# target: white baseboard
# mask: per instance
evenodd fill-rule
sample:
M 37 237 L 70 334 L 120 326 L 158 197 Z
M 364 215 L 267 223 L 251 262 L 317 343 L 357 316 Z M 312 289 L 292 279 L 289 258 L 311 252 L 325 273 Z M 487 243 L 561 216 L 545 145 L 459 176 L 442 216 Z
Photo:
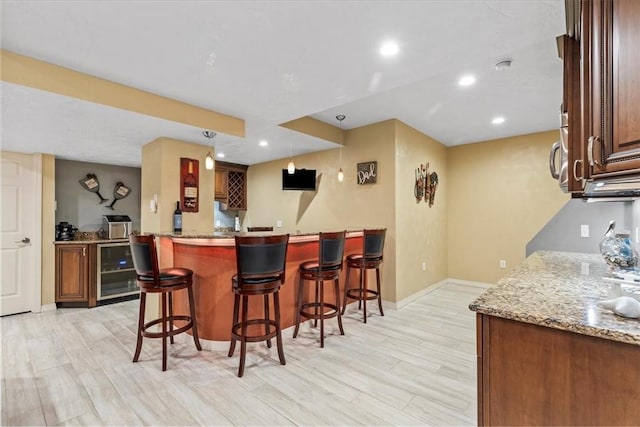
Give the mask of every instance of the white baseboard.
M 447 282 L 466 286 L 479 287 L 485 289 L 495 286 L 495 284 L 486 283 L 466 280 L 453 278 L 449 278 L 448 277 Z
M 41 312 L 57 310 L 57 307 L 55 303 L 51 303 L 51 304 L 42 305 L 40 310 Z

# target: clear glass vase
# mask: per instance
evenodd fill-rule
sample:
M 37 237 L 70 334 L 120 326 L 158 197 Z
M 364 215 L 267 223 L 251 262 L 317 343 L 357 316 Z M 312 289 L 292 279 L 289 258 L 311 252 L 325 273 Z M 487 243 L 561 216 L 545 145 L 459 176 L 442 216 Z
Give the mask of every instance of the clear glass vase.
M 616 270 L 633 269 L 638 263 L 638 254 L 633 247 L 628 233 L 615 233 L 615 224 L 612 220 L 604 239 L 600 242 L 600 251 L 603 257 L 612 269 Z

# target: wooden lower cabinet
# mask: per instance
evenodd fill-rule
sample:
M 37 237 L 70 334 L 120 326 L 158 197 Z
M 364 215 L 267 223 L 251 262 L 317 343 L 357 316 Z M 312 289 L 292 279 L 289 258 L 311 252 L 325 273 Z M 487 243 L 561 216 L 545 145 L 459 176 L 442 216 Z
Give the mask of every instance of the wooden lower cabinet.
M 477 314 L 478 395 L 478 425 L 640 425 L 640 346 L 628 344 L 486 315 Z
M 58 244 L 55 251 L 56 255 L 55 284 L 55 300 L 58 305 L 79 306 L 95 307 L 96 303 L 96 288 L 95 284 L 96 272 L 96 245 L 88 244 Z

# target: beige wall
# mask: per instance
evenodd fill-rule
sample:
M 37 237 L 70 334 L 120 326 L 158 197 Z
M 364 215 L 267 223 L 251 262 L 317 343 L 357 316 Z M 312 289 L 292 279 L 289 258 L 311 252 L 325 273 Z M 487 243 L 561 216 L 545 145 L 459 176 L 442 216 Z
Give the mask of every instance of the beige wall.
M 383 295 L 385 300 L 395 301 L 395 210 L 394 206 L 395 178 L 394 142 L 395 138 L 395 119 L 346 131 L 345 146 L 342 150 L 342 165 L 345 175 L 344 182 L 337 181 L 340 154 L 338 148 L 295 157 L 294 161 L 297 168 L 317 169 L 317 192 L 283 191 L 281 184 L 281 170 L 287 166 L 288 158 L 250 166 L 248 170 L 248 208 L 243 225 L 264 226 L 275 226 L 278 219 L 283 222 L 283 233 L 297 230 L 314 232 L 347 228 L 384 227 L 388 228 L 383 269 Z M 356 185 L 356 163 L 374 160 L 378 162 L 377 184 Z
M 557 130 L 453 147 L 449 149 L 448 158 L 449 184 L 447 195 L 448 261 L 448 276 L 454 278 L 490 283 L 494 283 L 525 258 L 526 244 L 552 217 L 568 200 L 569 196 L 559 190 L 557 182 L 550 177 L 548 166 L 548 155 L 551 145 L 558 137 Z M 499 269 L 499 260 L 507 260 L 507 269 Z
M 41 227 L 42 239 L 41 262 L 41 305 L 55 304 L 55 247 L 54 243 L 55 237 L 55 159 L 53 155 L 42 154 L 42 222 Z
M 447 195 L 449 187 L 449 176 L 447 164 L 447 147 L 403 123 L 398 121 L 396 128 L 396 180 L 395 200 L 396 222 L 396 266 L 397 302 L 422 290 L 427 286 L 447 278 Z M 423 199 L 418 204 L 414 195 L 415 171 L 420 165 L 429 163 L 429 172 L 437 172 L 439 180 L 434 204 L 430 207 Z M 422 262 L 426 262 L 426 271 L 422 270 Z
M 206 170 L 204 166 L 204 157 L 208 151 L 208 147 L 167 138 L 159 138 L 149 143 L 144 145 L 142 149 L 141 218 L 141 231 L 148 233 L 172 233 L 172 225 L 173 213 L 176 207 L 176 202 L 180 200 L 180 158 L 185 157 L 199 160 L 199 213 L 183 212 L 183 233 L 211 233 L 213 229 L 214 177 L 214 170 Z M 149 203 L 157 194 L 158 208 L 156 213 L 150 212 Z

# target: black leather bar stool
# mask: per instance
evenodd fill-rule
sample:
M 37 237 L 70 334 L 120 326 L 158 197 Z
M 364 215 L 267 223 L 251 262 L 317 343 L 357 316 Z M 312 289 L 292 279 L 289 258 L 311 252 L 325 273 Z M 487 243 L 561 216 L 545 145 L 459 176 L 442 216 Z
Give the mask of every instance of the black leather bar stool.
M 201 351 L 197 328 L 193 293 L 192 282 L 193 272 L 185 268 L 177 268 L 159 269 L 154 235 L 130 235 L 129 242 L 134 265 L 137 275 L 137 283 L 140 289 L 140 309 L 138 323 L 136 348 L 133 362 L 137 362 L 142 348 L 143 337 L 162 339 L 162 371 L 166 371 L 167 365 L 167 337 L 171 338 L 169 343 L 173 344 L 175 335 L 185 332 L 191 328 L 196 348 Z M 144 321 L 147 293 L 161 293 L 161 317 L 145 323 Z M 172 293 L 186 288 L 188 294 L 190 315 L 174 315 Z M 187 322 L 182 326 L 174 329 L 175 320 Z M 150 329 L 161 323 L 161 332 L 150 331 Z
M 233 355 L 237 341 L 241 342 L 240 360 L 238 376 L 242 377 L 244 372 L 247 342 L 254 342 L 267 341 L 267 346 L 271 348 L 271 338 L 276 338 L 279 360 L 282 365 L 286 365 L 282 343 L 280 320 L 279 289 L 285 281 L 286 254 L 288 245 L 289 234 L 274 236 L 235 236 L 237 272 L 232 279 L 232 288 L 234 295 L 233 319 L 231 334 L 231 342 L 228 357 Z M 264 296 L 264 317 L 248 319 L 248 313 L 249 296 Z M 274 315 L 272 320 L 270 315 L 269 304 L 269 295 L 273 295 Z M 248 332 L 255 325 L 264 326 L 264 333 Z M 242 308 L 241 318 L 238 317 Z
M 347 266 L 344 299 L 342 309 L 342 314 L 344 314 L 347 304 L 348 298 L 354 299 L 359 301 L 358 308 L 362 307 L 364 323 L 367 323 L 367 301 L 377 299 L 380 315 L 384 316 L 382 305 L 380 278 L 380 266 L 383 260 L 384 241 L 386 233 L 386 229 L 365 229 L 363 239 L 363 250 L 361 254 L 356 254 L 348 255 L 346 261 Z M 349 288 L 350 268 L 360 269 L 359 286 L 356 288 Z M 366 269 L 375 269 L 377 286 L 376 290 L 368 289 Z
M 340 334 L 344 335 L 340 309 L 340 299 L 339 280 L 342 269 L 345 238 L 346 232 L 320 233 L 318 259 L 302 263 L 299 268 L 299 276 L 296 321 L 293 338 L 297 337 L 299 329 L 301 318 L 314 319 L 315 327 L 320 319 L 320 347 L 324 348 L 324 320 L 330 318 L 337 317 Z M 334 280 L 335 304 L 324 302 L 324 284 L 325 280 Z M 313 281 L 315 285 L 315 301 L 303 303 L 304 285 L 305 280 Z

